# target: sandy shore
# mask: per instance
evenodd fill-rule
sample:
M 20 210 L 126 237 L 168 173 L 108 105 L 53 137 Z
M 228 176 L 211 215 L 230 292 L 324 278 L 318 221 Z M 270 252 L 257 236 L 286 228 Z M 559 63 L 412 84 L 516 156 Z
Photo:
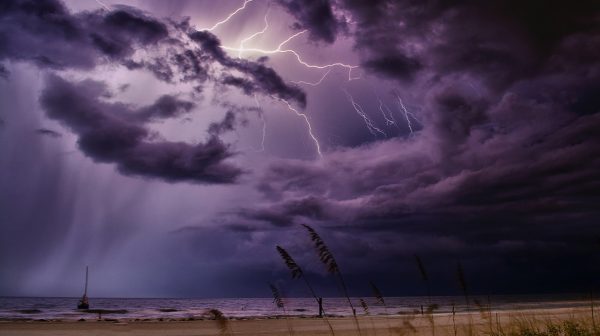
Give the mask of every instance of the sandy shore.
M 331 335 L 325 320 L 316 318 L 280 318 L 268 319 L 228 320 L 225 329 L 219 329 L 225 325 L 212 320 L 180 321 L 118 321 L 44 322 L 37 321 L 7 322 L 0 322 L 0 335 L 30 335 L 59 336 L 92 335 L 96 336 L 113 335 L 173 335 L 295 335 Z M 591 310 L 582 308 L 558 308 L 550 309 L 499 311 L 455 314 L 453 323 L 453 314 L 434 314 L 435 336 L 454 335 L 455 326 L 458 335 L 467 335 L 469 326 L 478 334 L 489 332 L 490 328 L 509 328 L 519 323 L 543 324 L 550 320 L 587 319 L 591 318 Z M 391 315 L 389 316 L 360 316 L 358 320 L 362 336 L 373 335 L 432 335 L 431 321 L 427 316 L 415 315 Z M 327 318 L 336 335 L 358 335 L 355 319 L 349 317 Z

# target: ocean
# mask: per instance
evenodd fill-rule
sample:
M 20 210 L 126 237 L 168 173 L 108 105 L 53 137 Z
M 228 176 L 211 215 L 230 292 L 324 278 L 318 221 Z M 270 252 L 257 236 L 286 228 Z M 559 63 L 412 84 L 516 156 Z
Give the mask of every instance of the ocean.
M 51 320 L 74 321 L 82 319 L 90 320 L 99 318 L 98 310 L 102 310 L 102 317 L 123 320 L 166 320 L 201 319 L 208 309 L 219 309 L 227 318 L 264 318 L 283 315 L 304 316 L 314 316 L 318 314 L 318 306 L 313 298 L 293 298 L 285 299 L 285 311 L 277 307 L 272 298 L 187 299 L 183 298 L 90 298 L 90 311 L 76 310 L 79 298 L 39 297 L 0 297 L 0 320 Z M 456 311 L 476 310 L 489 305 L 494 310 L 548 308 L 589 306 L 591 301 L 582 294 L 572 294 L 570 295 L 508 295 L 470 298 L 469 305 L 465 305 L 465 298 L 456 296 L 433 296 L 429 302 L 427 297 L 395 297 L 385 298 L 385 305 L 376 302 L 375 298 L 364 298 L 370 314 L 403 314 L 420 312 L 421 305 L 436 304 L 440 307 L 436 312 L 451 312 L 454 305 Z M 338 316 L 347 316 L 352 314 L 346 298 L 324 298 L 323 303 L 327 315 Z M 358 298 L 351 298 L 357 314 L 365 314 Z

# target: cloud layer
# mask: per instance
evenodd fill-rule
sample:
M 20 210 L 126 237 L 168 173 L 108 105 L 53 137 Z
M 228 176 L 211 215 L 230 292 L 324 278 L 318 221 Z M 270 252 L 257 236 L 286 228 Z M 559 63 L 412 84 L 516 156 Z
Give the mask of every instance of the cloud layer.
M 131 70 L 144 69 L 151 72 L 159 80 L 169 83 L 193 83 L 198 93 L 207 85 L 228 86 L 238 88 L 247 95 L 269 95 L 294 103 L 301 107 L 306 106 L 306 95 L 301 89 L 285 82 L 274 70 L 259 62 L 231 58 L 223 52 L 219 39 L 208 31 L 197 31 L 185 20 L 178 22 L 160 20 L 136 8 L 127 6 L 115 6 L 110 10 L 70 13 L 61 2 L 54 0 L 32 1 L 13 0 L 3 3 L 0 12 L 0 61 L 20 61 L 31 62 L 44 69 L 63 70 L 90 70 L 100 65 L 121 66 Z M 101 101 L 100 96 L 108 94 L 99 83 L 87 82 L 69 83 L 51 75 L 41 101 L 50 117 L 61 121 L 79 135 L 79 147 L 96 161 L 117 163 L 120 171 L 128 174 L 162 178 L 168 181 L 193 181 L 205 183 L 232 183 L 243 170 L 222 162 L 233 154 L 213 131 L 205 144 L 191 144 L 147 141 L 152 134 L 140 123 L 160 119 L 174 118 L 191 110 L 194 105 L 165 94 L 152 105 L 134 111 L 122 104 L 109 104 Z M 8 77 L 8 71 L 3 67 L 1 73 Z
M 588 253 L 595 247 L 598 230 L 594 225 L 600 214 L 595 204 L 600 200 L 600 138 L 596 130 L 600 127 L 600 105 L 589 93 L 597 92 L 600 79 L 600 53 L 588 46 L 599 45 L 598 14 L 590 0 L 574 4 L 557 1 L 524 4 L 510 1 L 467 2 L 409 1 L 324 1 L 318 3 L 350 18 L 353 23 L 348 32 L 363 60 L 363 66 L 377 76 L 396 81 L 420 103 L 422 128 L 411 137 L 387 140 L 329 152 L 321 161 L 281 160 L 268 167 L 257 186 L 263 195 L 262 206 L 244 208 L 226 216 L 233 230 L 277 230 L 282 227 L 298 230 L 298 223 L 313 223 L 333 236 L 348 237 L 349 230 L 360 236 L 351 238 L 352 244 L 366 247 L 363 260 L 387 260 L 393 256 L 418 253 L 435 257 L 437 266 L 461 258 L 467 260 L 469 267 L 480 270 L 495 267 L 511 275 L 528 263 L 547 268 L 550 262 Z M 296 17 L 301 25 L 326 41 L 331 41 L 333 29 L 323 32 L 322 23 L 312 25 L 301 12 Z M 374 269 L 361 263 L 343 243 L 336 241 L 332 245 L 344 252 L 347 264 Z
M 112 164 L 124 175 L 193 184 L 193 192 L 180 197 L 187 184 L 159 184 L 166 192 L 147 207 L 140 205 L 137 212 L 123 210 L 115 223 L 152 222 L 146 212 L 163 209 L 165 223 L 151 241 L 162 266 L 178 275 L 178 280 L 166 279 L 163 285 L 179 281 L 169 293 L 204 295 L 195 280 L 209 269 L 214 282 L 253 273 L 253 284 L 230 280 L 236 294 L 221 288 L 223 294 L 243 296 L 245 287 L 257 294 L 268 278 L 287 279 L 287 274 L 273 247 L 277 244 L 285 246 L 330 295 L 337 295 L 316 260 L 301 223 L 312 224 L 330 245 L 352 288 L 373 279 L 381 283 L 388 295 L 421 293 L 413 254 L 422 255 L 438 293 L 456 293 L 453 276 L 457 259 L 462 261 L 470 280 L 479 292 L 549 290 L 587 290 L 600 262 L 597 245 L 600 192 L 600 33 L 596 1 L 468 1 L 356 0 L 278 1 L 277 8 L 292 17 L 291 30 L 308 30 L 308 46 L 293 44 L 306 60 L 315 46 L 338 52 L 344 44 L 351 44 L 365 77 L 348 83 L 333 82 L 335 70 L 320 85 L 303 91 L 270 67 L 269 59 L 248 60 L 229 56 L 214 33 L 194 30 L 191 19 L 158 19 L 155 15 L 127 6 L 71 14 L 60 1 L 10 1 L 0 4 L 0 76 L 11 81 L 11 64 L 27 62 L 47 71 L 39 102 L 46 116 L 62 124 L 66 130 L 37 125 L 32 131 L 49 138 L 75 134 L 80 151 L 95 161 Z M 307 115 L 318 136 L 336 127 L 344 128 L 346 147 L 323 146 L 323 158 L 311 161 L 256 154 L 243 169 L 231 161 L 241 150 L 226 144 L 224 135 L 247 123 L 241 112 L 252 109 L 216 99 L 228 111 L 217 121 L 207 125 L 204 141 L 187 143 L 166 140 L 151 129 L 152 123 L 186 117 L 198 110 L 198 103 L 181 97 L 200 97 L 207 92 L 224 92 L 229 87 L 249 96 L 263 95 L 313 110 Z M 394 104 L 406 103 L 415 114 L 398 114 L 416 124 L 407 136 L 398 128 L 399 137 L 362 138 L 352 126 L 343 104 L 332 104 L 338 95 L 345 102 L 340 86 L 360 100 L 374 92 L 378 99 L 387 88 Z M 159 94 L 140 106 L 116 101 L 107 88 L 109 83 L 71 76 L 104 67 L 150 72 L 161 84 L 191 87 L 191 96 Z M 211 186 L 194 184 L 224 184 L 236 194 L 222 201 L 218 210 L 178 213 L 179 206 L 191 199 L 200 204 L 217 199 Z M 295 128 L 280 127 L 272 118 L 267 134 L 282 143 L 293 140 Z M 11 227 L 40 220 L 29 220 L 29 205 L 22 201 L 10 215 Z M 164 269 L 146 264 L 149 274 L 160 275 Z M 40 199 L 60 193 L 54 184 Z M 54 215 L 53 226 L 62 222 L 63 212 Z M 239 182 L 243 174 L 248 174 L 251 186 Z M 2 119 L 0 132 L 14 121 Z M 75 207 L 66 195 L 62 203 Z M 287 66 L 287 59 L 272 63 Z M 9 201 L 15 197 L 8 193 L 2 198 Z M 46 234 L 54 229 L 40 225 Z M 42 209 L 52 215 L 52 205 Z M 119 240 L 106 233 L 107 241 Z M 88 210 L 99 206 L 91 201 Z
M 91 81 L 72 83 L 56 76 L 49 76 L 46 82 L 46 88 L 42 93 L 40 100 L 49 117 L 58 120 L 78 135 L 78 143 L 81 150 L 87 155 L 99 162 L 115 163 L 121 173 L 160 178 L 169 181 L 185 181 L 205 183 L 231 183 L 241 174 L 241 170 L 223 161 L 232 155 L 228 147 L 212 134 L 205 143 L 190 144 L 181 142 L 162 141 L 154 138 L 152 132 L 143 126 L 143 122 L 156 118 L 168 118 L 174 115 L 188 111 L 193 107 L 193 103 L 179 100 L 171 96 L 162 96 L 152 105 L 136 109 L 123 104 L 102 101 L 101 97 L 109 94 L 102 83 Z

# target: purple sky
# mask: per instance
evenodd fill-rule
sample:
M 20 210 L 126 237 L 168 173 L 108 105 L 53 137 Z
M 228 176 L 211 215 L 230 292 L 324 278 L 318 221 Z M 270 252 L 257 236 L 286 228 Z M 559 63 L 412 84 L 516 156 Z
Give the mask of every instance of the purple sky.
M 367 295 L 371 279 L 388 295 L 424 294 L 413 254 L 419 254 L 430 272 L 434 294 L 460 294 L 454 273 L 459 260 L 474 291 L 482 293 L 565 291 L 588 291 L 600 271 L 600 14 L 597 1 L 477 1 L 345 0 L 111 1 L 7 0 L 0 7 L 0 295 L 80 296 L 84 266 L 91 267 L 91 296 L 202 297 L 269 296 L 268 282 L 280 283 L 290 295 L 307 296 L 300 284 L 293 282 L 274 248 L 281 244 L 301 263 L 322 293 L 337 296 L 334 283 L 316 257 L 302 223 L 315 227 L 329 244 L 348 280 L 352 295 Z

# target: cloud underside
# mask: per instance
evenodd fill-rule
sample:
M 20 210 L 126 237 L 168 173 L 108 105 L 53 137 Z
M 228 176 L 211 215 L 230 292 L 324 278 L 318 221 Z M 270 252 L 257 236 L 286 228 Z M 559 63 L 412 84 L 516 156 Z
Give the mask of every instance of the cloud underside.
M 600 101 L 600 38 L 595 1 L 562 2 L 558 1 L 359 1 L 347 0 L 302 2 L 282 0 L 278 3 L 296 19 L 295 29 L 307 29 L 313 42 L 332 43 L 341 36 L 352 40 L 366 72 L 395 84 L 419 103 L 422 128 L 409 137 L 390 139 L 351 148 L 330 150 L 319 161 L 275 160 L 260 176 L 255 188 L 263 194 L 254 207 L 234 209 L 214 221 L 235 232 L 274 231 L 308 222 L 335 234 L 361 233 L 352 239 L 374 257 L 402 252 L 460 253 L 474 255 L 484 246 L 501 254 L 530 250 L 533 246 L 541 250 L 567 246 L 590 247 L 584 243 L 596 235 L 600 180 Z M 52 1 L 4 1 L 0 8 L 0 60 L 32 62 L 46 69 L 92 69 L 102 64 L 115 64 L 132 69 L 144 69 L 166 83 L 192 82 L 200 90 L 207 82 L 239 89 L 246 94 L 273 95 L 304 107 L 307 96 L 297 87 L 288 85 L 275 71 L 262 63 L 228 58 L 221 48 L 219 38 L 208 32 L 195 32 L 188 22 L 166 23 L 130 7 L 76 14 L 68 13 L 60 3 Z M 70 82 L 57 76 L 49 76 L 41 101 L 50 118 L 58 120 L 78 136 L 80 149 L 97 161 L 113 163 L 124 173 L 167 180 L 209 183 L 233 183 L 242 171 L 226 161 L 233 153 L 217 136 L 235 127 L 235 115 L 229 114 L 209 128 L 206 143 L 188 144 L 157 140 L 147 126 L 150 121 L 177 117 L 193 111 L 193 104 L 172 96 L 159 97 L 154 104 L 139 108 L 106 101 L 104 84 L 91 81 Z M 0 76 L 9 76 L 5 67 L 0 66 Z
M 76 83 L 69 82 L 57 76 L 49 76 L 46 81 L 46 87 L 41 96 L 40 102 L 50 118 L 58 120 L 77 134 L 79 147 L 87 155 L 99 162 L 114 163 L 120 172 L 125 174 L 160 178 L 169 182 L 184 181 L 206 183 L 232 183 L 243 172 L 238 168 L 224 161 L 232 155 L 228 146 L 212 134 L 206 142 L 193 144 L 160 140 L 143 124 L 152 118 L 164 118 L 191 109 L 191 103 L 168 96 L 161 97 L 152 105 L 136 109 L 128 105 L 107 102 L 101 99 L 108 93 L 102 83 L 90 80 Z
M 245 94 L 273 96 L 301 107 L 306 106 L 306 95 L 301 89 L 284 81 L 277 72 L 262 63 L 230 58 L 222 51 L 219 39 L 209 32 L 196 31 L 186 20 L 175 22 L 160 20 L 133 7 L 115 5 L 112 9 L 70 13 L 60 1 L 52 0 L 31 1 L 12 0 L 3 2 L 0 8 L 0 62 L 30 62 L 43 69 L 88 71 L 106 65 L 121 67 L 132 70 L 140 69 L 151 73 L 159 80 L 170 84 L 191 83 L 199 93 L 207 85 L 237 88 Z M 190 112 L 195 107 L 191 102 L 183 101 L 167 95 L 159 98 L 154 105 L 135 110 L 122 104 L 111 104 L 101 101 L 100 96 L 109 92 L 94 92 L 103 84 L 84 81 L 68 83 L 55 76 L 49 76 L 42 102 L 50 117 L 63 123 L 79 136 L 79 144 L 84 153 L 97 161 L 115 163 L 120 171 L 127 174 L 159 178 L 168 181 L 188 181 L 204 183 L 232 183 L 243 171 L 223 161 L 234 154 L 219 138 L 221 132 L 233 130 L 235 115 L 226 115 L 228 125 L 215 132 L 216 123 L 209 132 L 207 142 L 201 144 L 161 141 L 150 141 L 151 134 L 145 125 L 146 122 L 174 118 Z M 9 70 L 0 63 L 0 76 L 10 78 Z M 59 134 L 39 131 L 45 135 Z M 233 108 L 228 114 L 241 110 Z M 84 121 L 82 115 L 87 115 L 88 119 Z
M 257 185 L 265 197 L 261 207 L 241 209 L 224 215 L 223 221 L 236 231 L 271 230 L 283 227 L 297 227 L 298 223 L 312 223 L 341 236 L 350 230 L 361 233 L 356 243 L 379 255 L 406 250 L 393 241 L 404 241 L 412 252 L 461 251 L 472 256 L 483 246 L 499 253 L 563 246 L 590 248 L 598 232 L 594 225 L 600 215 L 596 205 L 600 199 L 600 103 L 591 92 L 600 93 L 600 49 L 591 47 L 599 44 L 598 15 L 591 0 L 571 3 L 557 1 L 543 2 L 488 1 L 484 2 L 394 1 L 348 1 L 320 1 L 339 15 L 330 17 L 330 22 L 312 26 L 303 11 L 295 15 L 300 25 L 313 33 L 315 41 L 327 42 L 336 39 L 330 35 L 336 31 L 352 38 L 366 68 L 375 75 L 394 81 L 421 104 L 422 129 L 408 138 L 387 140 L 358 147 L 335 150 L 316 162 L 281 160 L 271 165 Z M 294 1 L 282 1 L 292 10 Z M 410 243 L 411 239 L 424 242 L 421 246 Z M 337 29 L 322 29 L 337 23 Z M 349 26 L 340 17 L 349 18 Z M 379 252 L 371 246 L 381 245 Z

